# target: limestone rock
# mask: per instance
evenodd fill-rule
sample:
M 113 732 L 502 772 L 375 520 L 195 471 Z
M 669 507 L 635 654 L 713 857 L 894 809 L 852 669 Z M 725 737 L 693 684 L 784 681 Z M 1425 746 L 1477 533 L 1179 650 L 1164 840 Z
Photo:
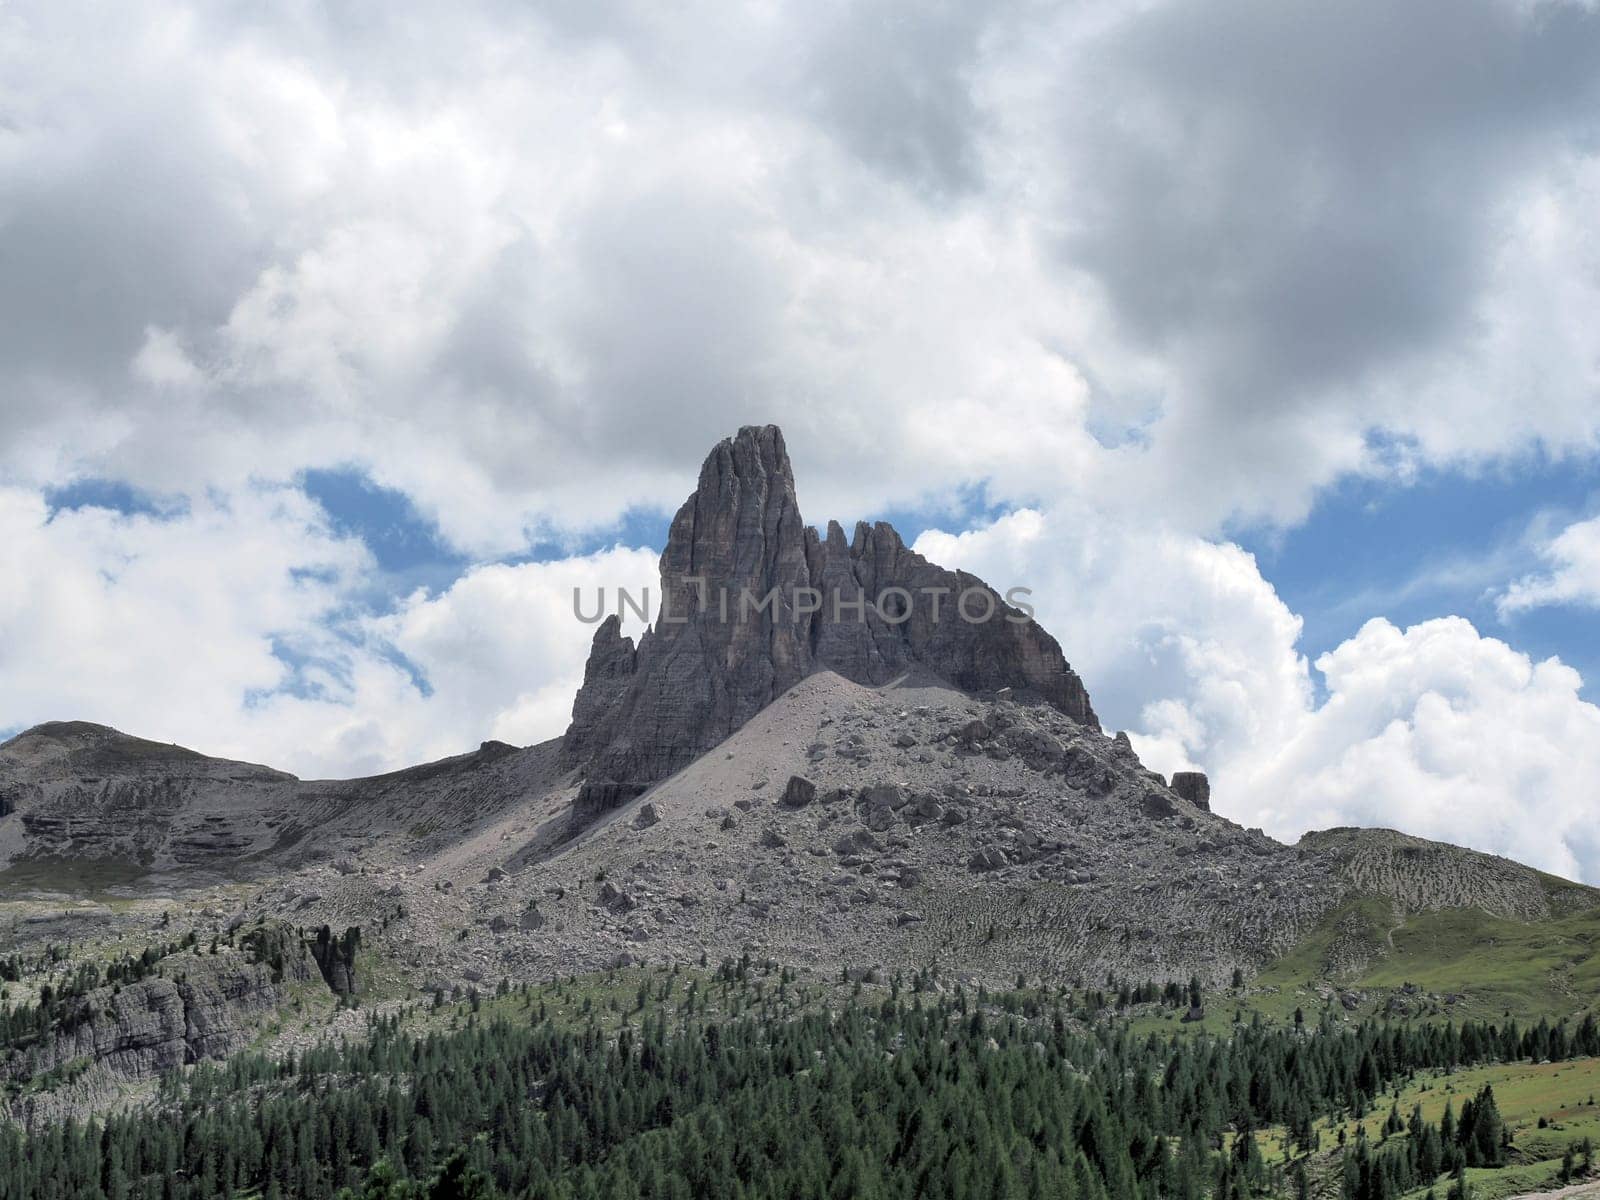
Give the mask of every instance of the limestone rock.
M 660 565 L 660 612 L 637 646 L 620 634 L 620 619 L 609 616 L 598 627 L 561 754 L 565 765 L 582 769 L 584 782 L 572 810 L 578 828 L 714 747 L 808 673 L 828 668 L 858 683 L 880 685 L 910 670 L 926 671 L 974 694 L 1007 689 L 1043 700 L 1083 725 L 1099 728 L 1086 692 L 1051 636 L 975 577 L 942 569 L 908 549 L 892 526 L 858 524 L 851 542 L 835 522 L 822 537 L 801 520 L 790 461 L 779 429 L 748 426 L 715 447 L 701 469 L 697 487 L 673 520 Z
M 979 849 L 971 857 L 968 864 L 969 868 L 975 871 L 985 872 L 997 869 L 1009 865 L 1009 859 L 1003 849 L 997 846 L 988 846 Z
M 880 853 L 884 847 L 870 832 L 858 830 L 838 838 L 833 847 L 835 853 L 841 856 L 853 855 L 867 852 Z
M 75 999 L 67 1016 L 27 1044 L 0 1052 L 0 1082 L 42 1074 L 66 1063 L 83 1061 L 123 1079 L 142 1080 L 202 1059 L 223 1057 L 248 1045 L 258 1026 L 286 1001 L 288 985 L 314 979 L 316 967 L 309 947 L 292 928 L 274 923 L 250 931 L 239 950 L 230 948 L 218 955 L 173 954 L 160 961 L 158 973 L 127 985 L 101 987 Z

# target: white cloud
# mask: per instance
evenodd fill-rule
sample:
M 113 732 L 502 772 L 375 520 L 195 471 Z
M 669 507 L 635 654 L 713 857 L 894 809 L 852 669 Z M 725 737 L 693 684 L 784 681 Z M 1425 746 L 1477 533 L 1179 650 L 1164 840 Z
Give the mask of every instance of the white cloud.
M 156 387 L 184 388 L 198 384 L 204 379 L 203 373 L 189 357 L 173 331 L 148 327 L 146 331 L 145 340 L 131 363 L 131 373 L 140 382 Z
M 579 590 L 584 619 L 594 616 L 603 596 L 606 613 L 619 611 L 618 588 L 641 600 L 647 592 L 658 598 L 658 556 L 653 550 L 620 548 L 547 563 L 484 566 L 469 572 L 439 595 L 413 594 L 395 613 L 369 622 L 369 629 L 416 664 L 436 691 L 428 706 L 430 717 L 459 730 L 483 725 L 487 736 L 525 745 L 560 734 L 569 723 L 573 698 L 580 683 L 594 626 L 582 622 L 574 609 L 574 589 Z M 623 609 L 625 634 L 636 637 L 643 631 L 631 609 Z
M 1579 5 L 1547 4 L 1531 15 L 1495 1 L 1339 5 L 1304 21 L 1252 0 L 1231 0 L 1201 20 L 1177 3 L 972 9 L 781 3 L 739 12 L 693 3 L 667 20 L 636 5 L 453 5 L 422 21 L 347 21 L 322 9 L 277 9 L 245 21 L 225 11 L 164 0 L 87 18 L 71 4 L 12 4 L 0 24 L 8 126 L 0 142 L 8 287 L 0 295 L 0 476 L 39 487 L 90 474 L 180 493 L 352 462 L 406 495 L 470 556 L 517 554 L 532 536 L 605 524 L 633 505 L 675 505 L 705 447 L 743 422 L 784 417 L 811 511 L 850 517 L 986 480 L 993 500 L 1134 510 L 1207 535 L 1236 514 L 1289 524 L 1339 475 L 1597 447 L 1594 206 L 1599 168 L 1585 135 L 1600 23 Z
M 1527 575 L 1513 582 L 1497 600 L 1497 606 L 1502 616 L 1538 607 L 1554 605 L 1577 605 L 1600 608 L 1600 516 L 1571 524 L 1539 548 L 1539 554 L 1549 565 L 1547 570 Z
M 1025 511 L 959 536 L 931 532 L 918 539 L 919 552 L 991 579 L 1034 586 L 1039 620 L 1059 638 L 1109 724 L 1125 723 L 1143 760 L 1165 773 L 1199 766 L 1213 777 L 1213 805 L 1226 816 L 1291 840 L 1307 830 L 1342 825 L 1380 825 L 1503 854 L 1572 877 L 1600 883 L 1600 838 L 1595 830 L 1593 780 L 1600 776 L 1600 709 L 1581 698 L 1579 674 L 1555 659 L 1538 663 L 1454 616 L 1401 629 L 1379 618 L 1315 663 L 1326 692 L 1319 701 L 1298 642 L 1301 627 L 1244 551 L 1185 535 L 1059 519 Z
M 1600 883 L 1600 841 L 1594 821 L 1594 780 L 1600 768 L 1600 709 L 1580 698 L 1581 677 L 1555 658 L 1536 663 L 1497 639 L 1483 637 L 1463 618 L 1448 616 L 1402 630 L 1378 618 L 1316 663 L 1327 683 L 1328 699 L 1302 716 L 1295 736 L 1282 745 L 1266 745 L 1218 768 L 1219 783 L 1237 794 L 1245 810 L 1279 829 L 1344 824 L 1381 825 L 1499 853 L 1571 878 Z
M 930 531 L 917 540 L 916 549 L 937 562 L 971 571 L 1001 588 L 1017 584 L 1031 587 L 1039 621 L 1056 637 L 1086 684 L 1103 719 L 1140 736 L 1139 749 L 1154 768 L 1170 773 L 1216 754 L 1238 754 L 1257 742 L 1281 741 L 1292 732 L 1295 716 L 1312 702 L 1307 665 L 1295 648 L 1302 626 L 1259 573 L 1253 557 L 1238 548 L 1137 523 L 1113 524 L 1090 516 L 1022 510 L 983 528 L 956 536 Z
M 558 735 L 567 725 L 591 630 L 572 615 L 572 587 L 584 587 L 587 612 L 597 586 L 639 588 L 655 578 L 655 552 L 619 548 L 552 562 L 490 566 L 469 573 L 439 595 L 413 594 L 390 616 L 354 620 L 347 614 L 373 565 L 361 543 L 333 534 L 322 511 L 297 490 L 270 487 L 201 499 L 188 511 L 173 516 L 125 515 L 90 507 L 51 513 L 38 493 L 0 489 L 0 727 L 28 726 L 49 719 L 84 719 L 226 756 L 262 761 L 307 776 L 370 773 L 469 749 L 488 736 L 523 744 Z M 427 695 L 415 685 L 407 661 L 427 680 Z

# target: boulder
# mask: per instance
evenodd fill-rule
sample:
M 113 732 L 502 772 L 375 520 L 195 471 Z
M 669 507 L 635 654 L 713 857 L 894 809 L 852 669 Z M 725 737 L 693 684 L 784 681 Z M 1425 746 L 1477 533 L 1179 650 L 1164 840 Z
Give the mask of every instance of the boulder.
M 793 809 L 805 807 L 813 802 L 817 795 L 816 785 L 808 778 L 798 775 L 792 775 L 786 784 L 779 803 L 784 807 Z
M 837 855 L 844 856 L 866 853 L 882 853 L 883 845 L 870 833 L 863 830 L 856 830 L 839 838 L 832 847 Z
M 968 865 L 971 870 L 984 872 L 998 869 L 1009 865 L 1010 861 L 1005 851 L 998 846 L 990 845 L 979 849 L 970 857 Z
M 1141 801 L 1141 809 L 1146 816 L 1152 819 L 1162 819 L 1176 815 L 1177 809 L 1173 796 L 1165 790 L 1151 789 L 1145 793 Z
M 886 831 L 898 821 L 898 811 L 906 805 L 908 797 L 904 789 L 892 784 L 879 784 L 862 788 L 859 806 L 862 821 L 868 828 L 878 832 Z
M 954 732 L 957 740 L 970 745 L 974 745 L 986 742 L 993 736 L 993 732 L 987 722 L 981 719 L 973 719 Z

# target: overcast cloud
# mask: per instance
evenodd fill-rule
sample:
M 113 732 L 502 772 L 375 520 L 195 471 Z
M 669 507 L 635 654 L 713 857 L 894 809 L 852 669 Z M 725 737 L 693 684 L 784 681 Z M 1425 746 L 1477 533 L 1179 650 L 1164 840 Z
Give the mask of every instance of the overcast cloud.
M 930 554 L 1049 594 L 1040 609 L 1111 720 L 1131 726 L 1153 765 L 1210 769 L 1222 811 L 1285 836 L 1326 823 L 1396 821 L 1600 881 L 1600 850 L 1584 832 L 1597 714 L 1570 668 L 1531 660 L 1509 633 L 1449 618 L 1404 629 L 1379 621 L 1311 663 L 1298 619 L 1233 539 L 1246 526 L 1292 530 L 1342 481 L 1594 462 L 1600 441 L 1600 10 L 1579 0 L 1129 3 L 610 3 L 235 6 L 154 2 L 137 6 L 12 2 L 0 8 L 0 730 L 78 716 L 318 775 L 384 769 L 495 738 L 529 742 L 563 728 L 589 633 L 556 600 L 571 580 L 627 585 L 650 577 L 655 547 L 607 547 L 625 514 L 675 507 L 709 446 L 744 422 L 783 423 L 810 520 L 919 512 Z M 471 568 L 451 585 L 371 602 L 372 549 L 318 508 L 300 484 L 311 468 L 350 468 L 401 494 Z M 1527 571 L 1495 585 L 1503 615 L 1597 603 L 1596 536 L 1587 513 L 1534 547 Z M 84 480 L 116 481 L 147 497 L 140 506 L 52 508 L 51 497 Z M 527 561 L 552 543 L 585 550 L 564 561 Z

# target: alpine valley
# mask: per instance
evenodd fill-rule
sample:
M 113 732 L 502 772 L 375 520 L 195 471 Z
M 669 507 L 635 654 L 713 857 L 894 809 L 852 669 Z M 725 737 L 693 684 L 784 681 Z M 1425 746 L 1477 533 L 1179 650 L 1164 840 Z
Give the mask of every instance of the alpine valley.
M 489 742 L 458 756 L 369 779 L 310 781 L 80 722 L 43 723 L 0 746 L 0 1197 L 291 1195 L 1009 1196 L 1394 1195 L 1460 1186 L 1488 1197 L 1580 1179 L 1588 1136 L 1599 1133 L 1600 891 L 1499 858 L 1382 829 L 1331 828 L 1287 846 L 1214 812 L 1205 775 L 1161 776 L 1142 765 L 1126 735 L 1107 732 L 1058 642 L 984 582 L 926 561 L 889 524 L 807 527 L 780 430 L 749 426 L 711 450 L 660 559 L 661 618 L 634 644 L 613 614 L 598 623 L 566 735 L 529 748 Z M 963 620 L 953 606 L 964 595 L 991 619 Z M 776 598 L 730 614 L 720 598 Z

